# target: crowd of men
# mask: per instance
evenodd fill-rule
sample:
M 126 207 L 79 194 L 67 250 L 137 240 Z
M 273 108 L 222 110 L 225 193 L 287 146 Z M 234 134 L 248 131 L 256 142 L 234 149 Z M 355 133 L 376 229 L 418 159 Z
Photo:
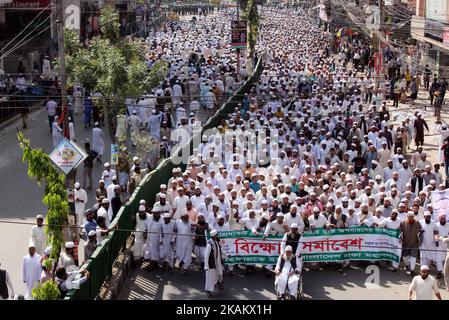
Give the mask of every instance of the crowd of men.
M 430 130 L 420 111 L 412 114 L 401 123 L 395 123 L 393 111 L 388 107 L 385 93 L 374 86 L 370 53 L 363 38 L 352 37 L 333 48 L 331 36 L 321 30 L 302 13 L 278 10 L 265 13 L 258 49 L 265 62 L 264 69 L 258 82 L 246 96 L 247 103 L 240 103 L 215 130 L 202 137 L 202 142 L 190 157 L 185 171 L 175 168 L 167 184 L 162 184 L 151 209 L 143 199 L 136 217 L 136 241 L 133 252 L 136 261 L 150 260 L 150 270 L 160 266 L 172 271 L 177 260 L 183 275 L 191 266 L 193 253 L 198 264 L 204 269 L 205 230 L 247 230 L 266 235 L 284 234 L 288 239 L 299 237 L 302 232 L 316 228 L 343 228 L 361 226 L 397 229 L 401 230 L 402 256 L 404 266 L 414 277 L 417 258 L 424 266 L 435 262 L 438 278 L 442 277 L 446 255 L 449 230 L 445 214 L 435 216 L 430 195 L 433 190 L 444 190 L 446 186 L 438 161 L 432 165 L 423 149 L 425 129 Z M 337 263 L 340 272 L 347 268 L 350 261 Z M 392 271 L 399 272 L 400 263 L 392 263 Z M 296 252 L 298 242 L 292 241 L 293 247 L 288 249 Z M 248 272 L 254 270 L 252 266 L 244 266 Z M 438 130 L 445 131 L 448 126 L 442 125 Z M 234 267 L 229 264 L 228 271 L 232 274 Z M 313 264 L 312 269 L 318 269 L 321 265 Z M 275 266 L 265 266 L 268 271 Z
M 304 231 L 316 228 L 346 228 L 354 226 L 381 227 L 401 230 L 403 266 L 414 276 L 418 257 L 422 266 L 435 263 L 438 277 L 444 276 L 449 289 L 449 265 L 445 262 L 449 230 L 445 215 L 435 216 L 430 195 L 433 190 L 444 190 L 447 186 L 440 169 L 440 163 L 449 164 L 449 143 L 441 143 L 441 158 L 433 165 L 423 149 L 424 135 L 429 126 L 421 113 L 416 112 L 401 123 L 395 123 L 393 112 L 387 104 L 385 92 L 373 86 L 372 55 L 362 37 L 340 40 L 336 47 L 329 34 L 321 30 L 303 11 L 268 10 L 264 12 L 257 52 L 264 59 L 264 68 L 259 80 L 218 127 L 207 133 L 188 160 L 187 169 L 175 168 L 166 184 L 161 185 L 153 206 L 149 206 L 150 199 L 142 199 L 136 218 L 134 257 L 136 264 L 149 260 L 149 271 L 160 267 L 173 272 L 177 261 L 182 274 L 187 274 L 192 265 L 192 254 L 199 266 L 206 271 L 206 290 L 210 296 L 216 285 L 223 287 L 222 271 L 225 267 L 231 276 L 236 268 L 231 265 L 222 266 L 217 243 L 206 240 L 205 232 L 210 231 L 214 242 L 218 231 L 246 230 L 265 235 L 284 235 L 283 250 L 296 254 L 299 237 Z M 214 17 L 201 18 L 196 26 L 181 24 L 178 29 L 152 35 L 146 40 L 149 66 L 159 59 L 170 61 L 170 73 L 165 82 L 137 103 L 129 101 L 127 119 L 132 134 L 139 132 L 143 123 L 153 138 L 176 143 L 179 139 L 170 139 L 162 129 L 184 127 L 187 135 L 191 134 L 183 105 L 188 102 L 190 111 L 198 111 L 201 107 L 214 108 L 207 97 L 233 94 L 239 80 L 237 75 L 246 76 L 245 71 L 235 71 L 235 58 L 231 58 L 226 33 L 227 14 L 220 13 Z M 83 192 L 79 191 L 74 197 L 79 200 L 77 212 L 86 242 L 84 250 L 86 260 L 110 230 L 109 226 L 124 201 L 119 195 L 125 186 L 117 179 L 116 173 L 107 162 L 96 195 L 97 203 L 85 212 Z M 42 271 L 40 255 L 47 255 L 38 230 L 33 230 L 29 256 L 25 257 L 23 275 L 29 298 L 33 282 Z M 76 266 L 74 244 L 68 241 L 58 275 L 61 290 L 78 286 L 66 282 L 72 266 Z M 136 158 L 132 170 L 140 174 L 140 159 Z M 340 273 L 351 263 L 344 261 L 337 264 Z M 447 126 L 441 125 L 438 129 L 442 137 L 446 136 Z M 170 105 L 178 112 L 175 120 L 170 116 Z M 393 272 L 399 272 L 400 263 L 392 263 Z M 270 270 L 281 271 L 273 265 L 264 268 L 269 275 Z M 42 228 L 43 217 L 37 217 L 37 228 Z M 99 154 L 96 145 L 89 163 Z M 254 272 L 255 267 L 243 266 L 248 272 Z M 321 265 L 313 264 L 312 269 L 318 269 Z M 391 78 L 398 74 L 392 71 Z

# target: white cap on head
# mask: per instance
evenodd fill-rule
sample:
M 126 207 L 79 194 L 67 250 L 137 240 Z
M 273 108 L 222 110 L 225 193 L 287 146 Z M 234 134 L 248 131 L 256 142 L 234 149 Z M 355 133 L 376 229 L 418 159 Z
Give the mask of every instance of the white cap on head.
M 78 182 L 77 181 L 74 185 L 74 186 L 76 189 L 80 188 L 80 183 Z
M 429 211 L 425 211 L 424 214 L 424 216 L 431 216 L 431 213 Z
M 30 241 L 28 247 L 29 248 L 36 248 L 35 245 L 34 241 Z
M 109 202 L 110 201 L 106 198 L 102 200 L 102 204 L 108 204 Z
M 213 229 L 214 230 L 210 231 L 210 236 L 212 237 L 217 235 L 218 234 L 217 230 Z
M 89 231 L 88 235 L 89 237 L 94 236 L 96 235 L 96 231 L 92 230 L 90 231 Z
M 421 265 L 420 270 L 421 271 L 427 270 L 428 272 L 429 268 L 427 265 Z
M 279 213 L 278 212 L 277 217 L 284 217 L 284 214 L 283 213 Z
M 65 248 L 70 249 L 75 247 L 75 246 L 74 242 L 70 241 L 65 243 Z
M 291 229 L 296 228 L 298 228 L 298 224 L 296 223 L 292 223 L 291 228 L 290 226 Z
M 285 247 L 285 251 L 289 251 L 292 252 L 292 246 L 288 245 Z
M 142 204 L 145 205 L 146 203 L 147 202 L 143 199 L 141 200 L 140 200 L 139 204 L 142 205 Z
M 139 157 L 135 156 L 133 158 L 134 163 L 135 161 L 139 161 Z
M 107 167 L 110 167 L 111 166 L 109 162 L 106 162 L 104 165 L 105 169 Z
M 36 217 L 36 219 L 44 219 L 44 216 L 40 214 L 39 213 Z
M 163 218 L 171 218 L 171 214 L 169 212 L 165 212 L 167 213 L 164 213 Z

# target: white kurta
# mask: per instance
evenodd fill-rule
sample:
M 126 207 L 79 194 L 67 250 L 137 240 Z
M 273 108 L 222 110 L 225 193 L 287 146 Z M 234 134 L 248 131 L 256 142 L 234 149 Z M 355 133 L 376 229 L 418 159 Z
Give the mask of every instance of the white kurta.
M 127 133 L 127 120 L 125 115 L 118 115 L 117 118 L 117 125 L 115 137 L 119 140 L 117 141 L 126 141 Z
M 84 216 L 85 207 L 88 200 L 87 194 L 85 190 L 81 188 L 79 190 L 75 189 L 74 193 L 75 201 L 75 212 L 77 216 L 77 222 L 78 226 L 81 226 L 83 222 Z M 84 202 L 80 202 L 75 200 L 78 199 L 85 201 Z
M 205 249 L 204 256 L 204 268 L 206 272 L 206 277 L 205 290 L 210 292 L 214 291 L 215 284 L 218 282 L 223 282 L 223 270 L 224 268 L 222 262 L 222 253 L 221 249 L 218 245 L 214 240 L 210 239 L 207 244 Z M 212 253 L 215 264 L 215 268 L 210 268 L 209 263 L 209 258 Z
M 279 293 L 280 294 L 284 294 L 288 285 L 290 295 L 296 296 L 297 294 L 299 280 L 299 276 L 296 274 L 288 275 L 290 272 L 295 271 L 292 267 L 291 262 L 287 259 L 285 260 L 284 265 L 282 271 L 280 269 L 282 257 L 282 254 L 278 259 L 276 269 L 281 271 L 279 275 L 276 277 L 275 284 Z M 296 257 L 292 255 L 292 259 L 296 259 L 297 263 L 297 269 L 300 270 L 300 263 Z
M 186 269 L 190 266 L 193 248 L 194 246 L 193 242 L 194 230 L 191 226 L 190 222 L 184 222 L 180 219 L 176 221 L 176 227 L 178 235 L 176 237 L 176 258 L 180 261 L 184 262 L 183 268 Z
M 161 139 L 160 134 L 160 126 L 163 113 L 162 115 L 162 113 L 158 115 L 153 115 L 149 116 L 148 120 L 148 124 L 149 134 L 158 141 L 162 140 Z
M 92 130 L 92 150 L 96 151 L 99 155 L 100 156 L 102 156 L 103 155 L 105 146 L 104 145 L 103 135 L 103 131 L 101 128 L 95 127 Z
M 420 221 L 421 226 L 424 231 L 423 236 L 423 242 L 421 246 L 420 247 L 421 258 L 421 263 L 427 263 L 423 261 L 422 260 L 425 259 L 435 261 L 436 259 L 435 251 L 427 251 L 430 250 L 436 250 L 435 236 L 434 232 L 438 230 L 438 229 L 434 221 L 432 221 L 428 224 L 423 220 Z M 421 250 L 423 249 L 429 249 L 427 250 Z
M 174 246 L 171 245 L 171 242 L 175 243 L 176 235 L 174 235 L 175 221 L 171 220 L 168 224 L 164 221 L 162 225 L 163 231 L 163 241 L 161 249 L 161 258 L 168 262 L 170 267 L 173 267 L 174 263 Z
M 31 257 L 29 254 L 24 257 L 22 267 L 22 279 L 25 284 L 26 288 L 25 295 L 25 299 L 29 300 L 33 300 L 32 294 L 32 290 L 37 283 L 39 283 L 42 269 L 41 264 L 41 256 L 36 253 Z
M 150 259 L 150 260 L 159 262 L 160 256 L 160 251 L 162 236 L 162 225 L 164 222 L 161 216 L 157 222 L 152 215 L 151 216 L 147 221 L 147 230 L 148 234 L 145 246 L 145 256 L 144 254 L 145 259 Z
M 52 130 L 53 146 L 56 147 L 62 139 L 62 135 L 61 132 L 63 130 L 59 127 L 57 122 L 53 122 L 52 125 Z
M 146 219 L 142 219 L 139 217 L 139 213 L 137 213 L 136 216 L 136 225 L 135 230 L 137 231 L 135 234 L 135 241 L 133 250 L 133 254 L 135 259 L 140 259 L 144 254 L 144 246 L 146 241 L 144 237 L 144 233 L 141 231 L 147 231 L 147 222 L 150 218 L 151 217 L 147 212 L 146 217 Z
M 34 225 L 31 230 L 30 240 L 35 244 L 36 251 L 39 255 L 43 255 L 44 254 L 44 250 L 46 246 L 47 237 L 45 233 L 44 226 L 38 227 L 40 226 Z

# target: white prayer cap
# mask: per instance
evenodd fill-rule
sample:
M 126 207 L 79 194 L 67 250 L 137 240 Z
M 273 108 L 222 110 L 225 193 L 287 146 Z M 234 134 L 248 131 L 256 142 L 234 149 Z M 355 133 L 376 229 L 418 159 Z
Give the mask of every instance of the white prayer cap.
M 296 228 L 298 228 L 298 224 L 296 223 L 292 223 L 291 228 L 290 226 L 291 229 Z
M 80 183 L 78 182 L 77 181 L 74 185 L 74 186 L 76 189 L 80 188 Z
M 29 248 L 35 248 L 35 244 L 34 241 L 30 241 L 28 247 Z
M 285 251 L 293 252 L 292 251 L 292 246 L 289 245 L 285 247 Z
M 161 199 L 166 199 L 166 194 L 162 193 L 160 193 L 159 196 Z
M 413 216 L 414 218 L 415 215 L 413 211 L 408 211 L 407 216 L 410 216 L 408 217 Z
M 200 217 L 200 216 L 204 217 L 204 214 L 200 212 L 200 214 L 199 212 L 197 216 Z
M 94 125 L 97 126 L 99 125 L 99 122 L 95 122 Z
M 167 213 L 164 213 L 163 218 L 171 218 L 171 214 L 169 212 L 165 212 Z
M 65 243 L 65 248 L 70 249 L 75 247 L 75 246 L 74 242 L 70 241 Z
M 99 180 L 99 183 L 105 183 L 104 180 Z
M 167 188 L 167 185 L 166 184 L 162 184 L 161 183 L 160 188 Z
M 106 168 L 111 166 L 109 162 L 106 162 L 104 165 L 105 169 Z
M 277 217 L 284 217 L 284 214 L 283 213 L 279 213 L 278 212 Z
M 178 186 L 177 191 L 182 191 L 185 189 L 183 187 L 179 187 Z
M 88 235 L 89 237 L 94 236 L 96 235 L 96 231 L 92 230 L 90 231 L 89 231 Z
M 36 217 L 36 219 L 44 219 L 44 216 L 40 214 L 39 213 Z
M 135 156 L 133 158 L 134 163 L 135 161 L 139 161 L 139 157 Z
M 108 204 L 109 202 L 110 201 L 106 198 L 102 200 L 102 204 Z
M 114 187 L 114 191 L 115 190 L 121 189 L 121 186 L 119 185 L 115 185 Z
M 117 176 L 115 174 L 112 178 L 112 180 L 117 180 Z
M 143 199 L 141 200 L 140 200 L 139 204 L 141 205 L 145 205 L 146 203 L 147 202 Z
M 428 272 L 429 268 L 427 265 L 421 265 L 420 270 L 421 271 L 427 270 Z
M 213 237 L 217 235 L 218 234 L 217 230 L 213 229 L 210 233 L 210 236 Z
M 316 206 L 313 210 L 313 212 L 320 212 L 320 209 L 317 207 Z
M 431 213 L 429 211 L 425 211 L 424 214 L 424 216 L 431 216 Z
M 51 254 L 52 246 L 49 246 L 45 248 L 44 251 L 45 255 L 49 256 Z
M 267 204 L 268 204 L 268 201 L 266 200 L 262 200 L 261 203 L 262 205 Z

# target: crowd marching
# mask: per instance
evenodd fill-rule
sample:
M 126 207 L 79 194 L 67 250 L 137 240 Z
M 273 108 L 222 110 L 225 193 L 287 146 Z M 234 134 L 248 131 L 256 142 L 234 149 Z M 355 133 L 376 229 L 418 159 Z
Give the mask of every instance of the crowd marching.
M 403 265 L 413 276 L 418 258 L 422 266 L 435 263 L 438 279 L 443 275 L 449 289 L 449 265 L 445 262 L 449 232 L 446 215 L 435 216 L 430 196 L 432 191 L 446 189 L 449 164 L 449 129 L 441 123 L 436 130 L 441 136 L 439 159 L 433 165 L 423 149 L 424 135 L 430 126 L 419 111 L 396 123 L 395 110 L 398 98 L 394 81 L 410 77 L 415 85 L 406 84 L 398 93 L 414 94 L 415 86 L 419 86 L 419 72 L 390 52 L 384 53 L 388 60 L 387 86 L 377 88 L 372 64 L 373 54 L 364 37 L 355 35 L 344 41 L 324 31 L 301 10 L 293 11 L 264 8 L 257 51 L 264 64 L 259 80 L 220 125 L 204 135 L 188 160 L 187 169 L 175 168 L 154 199 L 142 199 L 136 217 L 135 240 L 133 250 L 135 262 L 149 261 L 149 271 L 159 268 L 173 272 L 177 261 L 183 275 L 192 269 L 192 258 L 206 273 L 206 291 L 211 296 L 216 284 L 222 289 L 224 268 L 231 276 L 236 270 L 234 265 L 223 265 L 217 231 L 246 230 L 265 235 L 285 235 L 279 264 L 264 267 L 267 274 L 278 273 L 283 295 L 287 283 L 293 296 L 295 284 L 282 275 L 286 263 L 300 274 L 302 263 L 296 253 L 302 232 L 319 228 L 344 228 L 359 226 L 397 229 L 401 231 Z M 236 60 L 228 45 L 229 13 L 221 11 L 216 15 L 200 18 L 196 25 L 182 24 L 165 33 L 157 32 L 146 39 L 149 66 L 159 59 L 170 61 L 170 71 L 166 81 L 137 102 L 128 101 L 128 113 L 122 127 L 118 126 L 116 136 L 125 139 L 129 126 L 132 140 L 144 126 L 154 139 L 169 146 L 183 139 L 169 131 L 177 127 L 177 134 L 191 137 L 200 107 L 214 109 L 222 97 L 230 95 L 248 75 L 243 61 L 241 70 L 236 70 Z M 126 181 L 118 181 L 115 172 L 107 162 L 96 193 L 97 203 L 85 212 L 87 195 L 78 182 L 76 188 L 78 222 L 83 228 L 85 262 L 110 230 L 109 226 L 123 202 L 120 193 L 126 189 Z M 49 254 L 42 228 L 43 216 L 37 216 L 37 226 L 33 227 L 29 254 L 24 259 L 23 280 L 27 285 L 27 298 L 35 282 L 48 280 L 49 268 L 41 258 Z M 60 261 L 57 276 L 64 290 L 77 287 L 89 277 L 88 272 L 73 280 L 77 269 L 73 242 L 68 242 Z M 103 154 L 94 137 L 86 167 L 92 168 L 94 158 Z M 139 158 L 134 158 L 128 177 L 142 174 Z M 436 78 L 440 98 L 444 99 L 447 81 Z M 340 273 L 350 265 L 350 260 L 337 263 Z M 240 266 L 250 273 L 256 270 L 253 265 Z M 392 263 L 392 271 L 399 272 L 400 263 Z M 205 236 L 207 230 L 212 237 L 209 241 Z M 445 173 L 439 171 L 443 162 Z M 323 266 L 312 264 L 314 270 Z M 431 77 L 425 70 L 424 79 Z M 394 102 L 391 108 L 388 97 Z

